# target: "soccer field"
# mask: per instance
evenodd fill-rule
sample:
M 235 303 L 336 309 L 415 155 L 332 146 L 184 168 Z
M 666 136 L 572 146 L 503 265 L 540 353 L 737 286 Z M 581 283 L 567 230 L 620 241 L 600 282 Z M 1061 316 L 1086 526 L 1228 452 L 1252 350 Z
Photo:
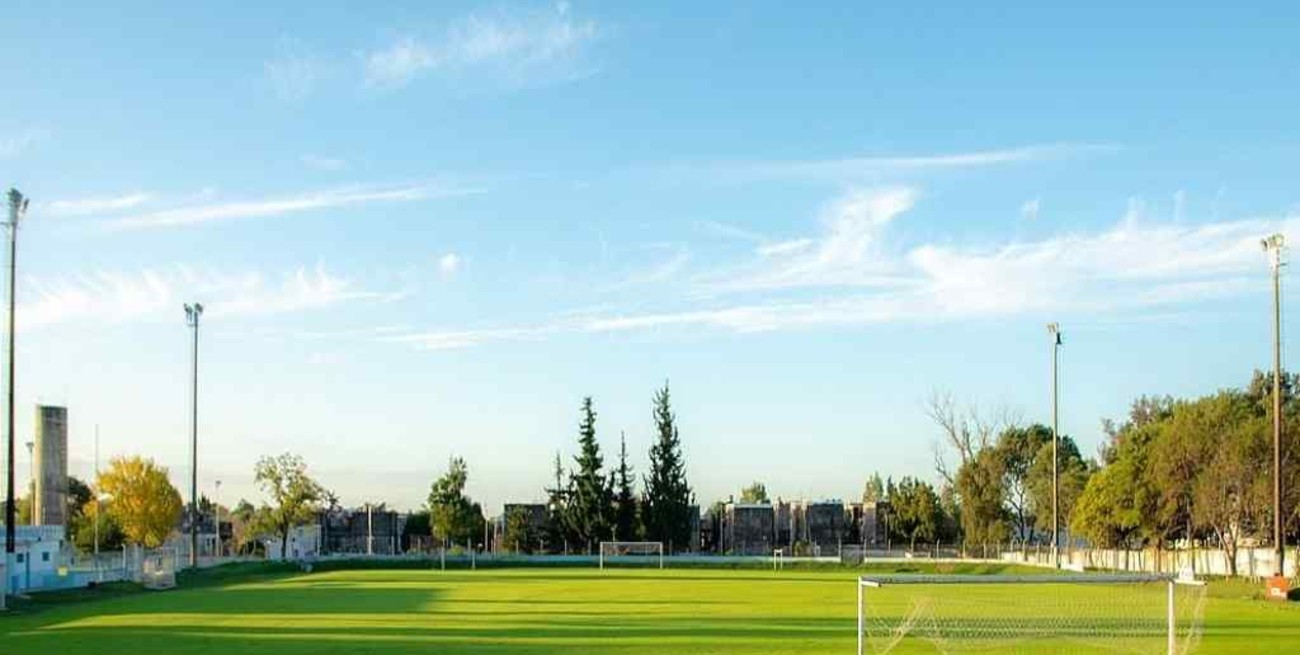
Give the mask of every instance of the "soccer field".
M 554 654 L 563 653 L 849 654 L 855 650 L 855 578 L 860 571 L 650 570 L 535 569 L 466 571 L 362 570 L 213 578 L 194 586 L 165 592 L 131 593 L 34 603 L 0 619 L 4 653 L 17 655 L 170 653 L 255 655 L 259 654 L 362 653 L 401 655 L 412 653 Z M 1205 612 L 1205 637 L 1197 652 L 1207 654 L 1293 652 L 1300 641 L 1300 608 L 1231 597 L 1248 593 L 1244 585 L 1212 588 Z M 1005 611 L 1019 599 L 1007 597 L 987 608 L 991 617 Z M 928 648 L 893 652 L 936 652 Z

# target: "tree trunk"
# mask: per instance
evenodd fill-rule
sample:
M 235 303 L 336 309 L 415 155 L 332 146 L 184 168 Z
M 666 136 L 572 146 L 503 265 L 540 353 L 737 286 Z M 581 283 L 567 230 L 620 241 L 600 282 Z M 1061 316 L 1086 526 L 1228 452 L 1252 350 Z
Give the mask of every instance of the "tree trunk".
M 289 535 L 289 529 L 287 525 L 281 530 L 282 539 L 281 548 L 281 560 L 287 560 L 287 547 Z

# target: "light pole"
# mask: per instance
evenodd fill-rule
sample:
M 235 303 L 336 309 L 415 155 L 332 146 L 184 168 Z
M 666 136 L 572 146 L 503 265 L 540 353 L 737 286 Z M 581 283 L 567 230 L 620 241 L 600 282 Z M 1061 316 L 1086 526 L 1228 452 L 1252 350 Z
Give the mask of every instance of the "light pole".
M 215 481 L 215 490 L 213 502 L 214 510 L 215 532 L 216 555 L 219 559 L 222 555 L 222 546 L 220 522 L 220 490 L 222 482 L 219 479 Z
M 1281 391 L 1281 319 L 1280 272 L 1283 265 L 1282 252 L 1285 246 L 1283 234 L 1274 234 L 1262 240 L 1261 244 L 1264 250 L 1269 253 L 1272 275 L 1273 297 L 1273 471 L 1273 525 L 1276 567 L 1274 573 L 1278 577 L 1284 576 L 1284 538 L 1281 503 L 1282 492 L 1281 451 L 1282 408 Z
M 8 193 L 9 213 L 7 222 L 9 241 L 8 292 L 7 368 L 7 489 L 5 518 L 6 526 L 6 555 L 7 559 L 15 553 L 16 538 L 15 493 L 15 397 L 14 392 L 15 366 L 14 361 L 15 339 L 15 293 L 17 238 L 17 231 L 21 218 L 25 215 L 29 202 L 17 189 L 11 188 Z M 3 595 L 6 586 L 0 584 L 0 595 Z
M 1052 551 L 1053 564 L 1056 568 L 1060 568 L 1059 545 L 1059 461 L 1058 453 L 1059 443 L 1059 378 L 1058 369 L 1059 351 L 1062 344 L 1062 335 L 1059 323 L 1054 322 L 1047 325 L 1048 332 L 1051 339 L 1052 355 L 1052 455 L 1053 459 L 1052 476 Z
M 184 305 L 187 324 L 193 331 L 192 347 L 191 422 L 191 496 L 190 519 L 190 548 L 189 561 L 190 567 L 197 567 L 198 525 L 197 454 L 198 379 L 199 329 L 203 306 L 198 303 Z

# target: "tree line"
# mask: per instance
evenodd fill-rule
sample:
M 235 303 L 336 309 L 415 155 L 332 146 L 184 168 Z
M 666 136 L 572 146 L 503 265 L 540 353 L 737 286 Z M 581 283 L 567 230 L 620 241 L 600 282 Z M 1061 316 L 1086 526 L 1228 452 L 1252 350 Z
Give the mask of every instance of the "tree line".
M 669 386 L 666 382 L 652 397 L 652 416 L 656 436 L 649 450 L 649 472 L 642 477 L 639 491 L 633 467 L 629 464 L 625 437 L 620 435 L 617 466 L 607 468 L 597 435 L 596 424 L 597 414 L 591 397 L 584 398 L 580 408 L 577 435 L 577 453 L 567 471 L 558 452 L 553 465 L 553 484 L 545 489 L 547 499 L 544 525 L 540 526 L 519 507 L 506 514 L 503 538 L 506 548 L 520 552 L 548 551 L 593 553 L 601 541 L 659 541 L 668 552 L 690 549 L 694 497 L 686 475 L 684 455 L 672 405 Z

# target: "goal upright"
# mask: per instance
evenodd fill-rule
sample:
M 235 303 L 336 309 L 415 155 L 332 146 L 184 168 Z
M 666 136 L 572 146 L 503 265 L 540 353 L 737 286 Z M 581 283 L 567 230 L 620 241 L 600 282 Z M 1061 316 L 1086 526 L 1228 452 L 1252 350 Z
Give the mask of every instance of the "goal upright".
M 631 542 L 627 541 L 606 541 L 600 543 L 599 556 L 599 566 L 602 570 L 606 568 L 607 563 L 612 564 L 616 562 L 627 563 L 632 563 L 664 569 L 664 551 L 662 542 L 654 541 Z

